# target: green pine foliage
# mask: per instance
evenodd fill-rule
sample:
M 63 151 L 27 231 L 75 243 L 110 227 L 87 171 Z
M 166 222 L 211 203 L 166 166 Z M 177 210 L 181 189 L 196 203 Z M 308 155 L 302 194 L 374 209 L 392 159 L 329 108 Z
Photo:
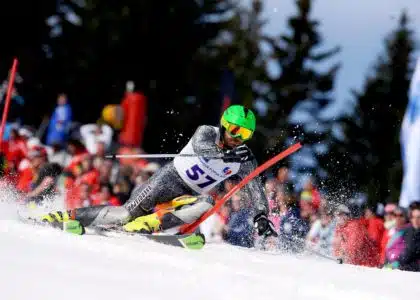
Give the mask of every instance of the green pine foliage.
M 323 39 L 319 29 L 319 22 L 311 17 L 313 1 L 309 0 L 296 0 L 297 14 L 288 19 L 288 33 L 271 39 L 271 43 L 273 50 L 273 57 L 280 70 L 280 75 L 270 80 L 271 92 L 266 99 L 269 110 L 264 122 L 269 156 L 280 151 L 284 146 L 286 141 L 291 138 L 295 140 L 303 140 L 308 155 L 313 155 L 315 148 L 327 138 L 328 130 L 331 121 L 323 115 L 326 109 L 333 105 L 335 99 L 331 96 L 334 86 L 334 81 L 340 65 L 333 60 L 340 50 L 338 46 L 327 50 L 322 49 Z M 301 165 L 301 172 L 317 173 L 316 164 L 312 169 Z M 291 113 L 298 113 L 297 120 L 290 119 Z M 310 117 L 301 122 L 301 115 Z
M 182 132 L 187 125 L 191 125 L 208 113 L 197 109 L 193 112 L 184 106 L 186 96 L 190 95 L 191 85 L 204 85 L 199 81 L 207 79 L 196 75 L 206 71 L 206 59 L 200 59 L 203 63 L 199 65 L 201 51 L 209 47 L 227 25 L 230 20 L 232 7 L 230 1 L 205 0 L 139 1 L 124 0 L 115 2 L 91 0 L 82 1 L 67 0 L 61 1 L 56 13 L 58 34 L 50 37 L 45 43 L 48 47 L 50 54 L 47 60 L 43 62 L 43 84 L 40 97 L 54 104 L 56 93 L 63 91 L 67 93 L 74 109 L 80 122 L 93 122 L 97 120 L 104 105 L 108 103 L 118 103 L 123 96 L 126 81 L 133 80 L 137 89 L 141 91 L 148 97 L 148 123 L 146 135 L 146 147 L 148 151 L 163 151 L 162 146 L 168 147 L 167 151 L 176 150 L 170 147 L 176 144 L 175 132 Z M 166 143 L 162 145 L 162 141 L 166 136 Z M 164 119 L 166 126 L 161 126 Z
M 18 0 L 14 1 L 5 1 L 2 5 L 0 12 L 0 25 L 2 29 L 0 53 L 0 82 L 6 80 L 14 58 L 18 58 L 18 72 L 23 81 L 15 85 L 19 90 L 19 94 L 24 96 L 26 103 L 25 105 L 26 111 L 21 111 L 21 116 L 30 122 L 39 122 L 42 112 L 40 108 L 39 101 L 44 100 L 43 87 L 47 85 L 47 78 L 45 73 L 46 49 L 45 45 L 49 42 L 51 29 L 47 22 L 51 16 L 55 15 L 57 8 L 57 1 L 53 0 L 37 1 L 25 1 Z

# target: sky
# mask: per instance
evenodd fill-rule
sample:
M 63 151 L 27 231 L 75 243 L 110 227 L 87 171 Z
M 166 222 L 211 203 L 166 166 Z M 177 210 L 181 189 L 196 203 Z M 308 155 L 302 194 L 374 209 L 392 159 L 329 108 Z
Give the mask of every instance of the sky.
M 420 50 L 420 0 L 314 0 L 312 18 L 321 22 L 319 29 L 326 43 L 320 49 L 329 49 L 335 46 L 341 46 L 341 51 L 336 58 L 342 66 L 337 78 L 335 92 L 338 100 L 344 105 L 351 99 L 350 89 L 360 90 L 363 86 L 364 79 L 377 57 L 384 48 L 384 38 L 397 26 L 400 13 L 403 9 L 407 9 L 411 22 L 411 28 L 416 31 L 416 37 Z M 268 22 L 264 29 L 266 33 L 273 35 L 284 33 L 287 26 L 287 18 L 294 14 L 296 10 L 295 0 L 265 0 L 264 17 Z M 276 72 L 272 65 L 271 71 Z

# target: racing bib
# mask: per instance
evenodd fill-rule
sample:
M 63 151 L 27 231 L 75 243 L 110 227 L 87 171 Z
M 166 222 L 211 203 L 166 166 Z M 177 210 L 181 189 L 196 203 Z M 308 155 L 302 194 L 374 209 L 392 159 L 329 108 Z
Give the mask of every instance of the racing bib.
M 207 193 L 217 185 L 238 172 L 240 168 L 240 163 L 226 163 L 221 159 L 209 159 L 200 156 L 190 157 L 183 157 L 179 156 L 174 159 L 174 166 L 180 176 L 188 186 L 199 194 L 203 194 Z M 180 154 L 195 154 L 192 144 L 192 138 L 182 150 Z

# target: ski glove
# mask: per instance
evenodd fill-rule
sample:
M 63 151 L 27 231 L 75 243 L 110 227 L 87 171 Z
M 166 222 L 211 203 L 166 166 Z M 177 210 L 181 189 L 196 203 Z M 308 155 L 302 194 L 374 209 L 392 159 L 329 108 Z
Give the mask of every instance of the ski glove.
M 254 227 L 257 231 L 258 235 L 266 237 L 271 236 L 277 237 L 278 236 L 277 232 L 276 232 L 273 224 L 267 217 L 265 213 L 260 213 L 254 217 Z
M 254 157 L 252 153 L 248 147 L 244 145 L 242 145 L 233 149 L 224 151 L 223 161 L 226 163 L 242 163 L 254 159 Z

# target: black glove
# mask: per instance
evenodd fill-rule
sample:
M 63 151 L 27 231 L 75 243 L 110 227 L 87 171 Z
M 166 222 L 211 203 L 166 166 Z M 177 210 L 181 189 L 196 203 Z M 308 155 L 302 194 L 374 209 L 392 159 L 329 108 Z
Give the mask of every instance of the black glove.
M 277 232 L 276 232 L 273 224 L 267 217 L 265 213 L 260 213 L 254 217 L 254 227 L 257 231 L 258 235 L 266 237 L 270 236 L 274 236 L 276 237 L 278 236 Z
M 222 158 L 225 163 L 241 163 L 255 159 L 252 153 L 249 148 L 245 145 L 241 145 L 233 149 L 224 151 L 224 155 Z

